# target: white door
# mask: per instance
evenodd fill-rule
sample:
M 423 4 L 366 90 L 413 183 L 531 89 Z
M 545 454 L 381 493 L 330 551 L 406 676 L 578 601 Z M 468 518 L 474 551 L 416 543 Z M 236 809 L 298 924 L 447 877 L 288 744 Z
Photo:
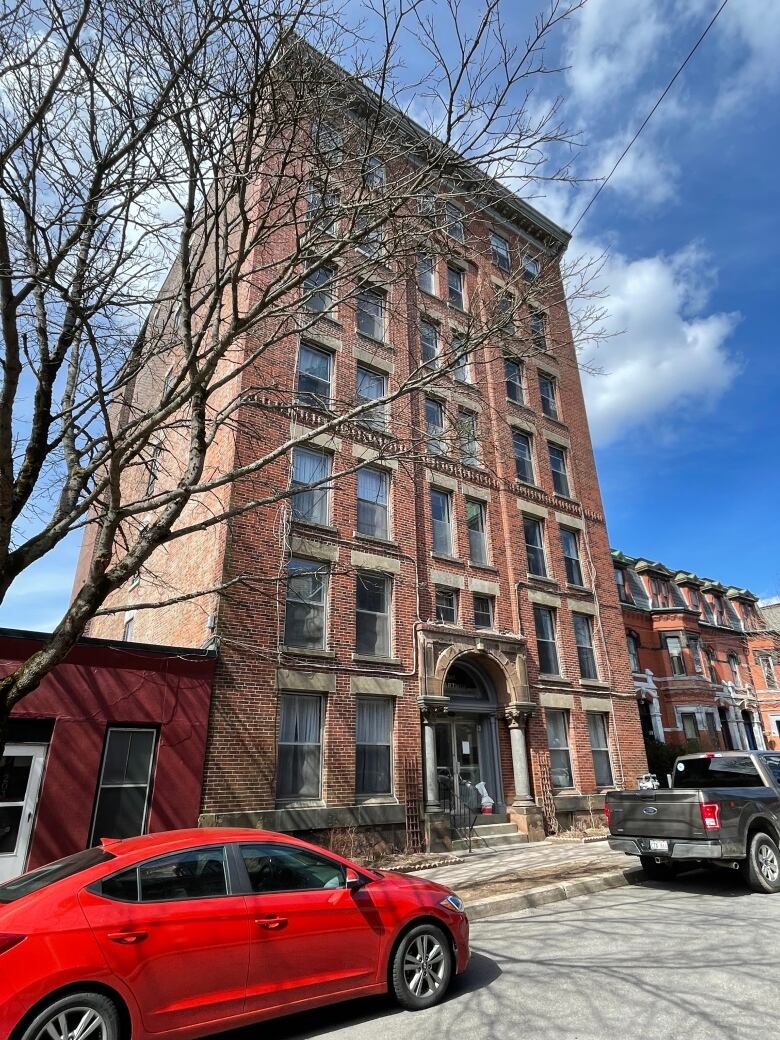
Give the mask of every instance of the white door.
M 24 871 L 41 783 L 47 745 L 23 744 L 8 744 L 0 761 L 0 882 L 11 879 Z

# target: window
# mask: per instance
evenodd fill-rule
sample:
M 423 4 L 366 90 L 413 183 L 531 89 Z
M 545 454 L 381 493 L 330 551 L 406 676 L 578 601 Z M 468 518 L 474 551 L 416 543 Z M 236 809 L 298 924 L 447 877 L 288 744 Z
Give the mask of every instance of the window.
M 719 683 L 719 680 L 716 667 L 716 657 L 714 651 L 710 648 L 705 648 L 705 656 L 709 675 L 711 683 Z
M 310 227 L 330 236 L 335 236 L 337 232 L 337 214 L 339 209 L 340 197 L 338 191 L 326 191 L 316 183 L 312 183 L 308 186 L 306 219 Z
M 99 784 L 94 811 L 90 845 L 96 845 L 103 837 L 123 838 L 143 834 L 146 829 L 150 787 L 156 744 L 156 732 L 152 729 L 108 727 Z
M 123 628 L 122 641 L 129 642 L 133 640 L 135 615 L 131 614 L 125 618 Z
M 505 239 L 494 232 L 491 232 L 490 239 L 491 252 L 493 263 L 503 271 L 508 272 L 511 267 L 510 249 L 509 244 Z
M 68 878 L 99 865 L 106 863 L 115 858 L 112 854 L 101 848 L 90 848 L 52 862 L 16 877 L 0 885 L 0 904 L 8 904 L 33 893 L 44 889 L 55 882 Z
M 682 726 L 685 740 L 694 743 L 698 746 L 699 740 L 699 732 L 695 713 L 688 712 L 684 712 L 679 714 Z M 675 786 L 677 786 L 676 781 L 675 775 Z
M 373 155 L 369 155 L 366 159 L 364 177 L 364 183 L 366 187 L 373 188 L 380 188 L 384 186 L 386 179 L 386 171 L 384 162 L 379 156 Z
M 426 321 L 420 322 L 420 333 L 421 359 L 423 364 L 428 364 L 432 367 L 437 367 L 439 351 L 438 330 L 435 325 Z
M 555 611 L 551 608 L 535 605 L 533 609 L 538 651 L 540 673 L 548 675 L 559 675 L 559 670 L 556 635 Z
M 718 733 L 714 712 L 706 712 L 704 716 L 706 726 L 710 744 L 710 748 L 720 750 L 722 746 Z
M 531 450 L 531 440 L 528 434 L 514 429 L 512 433 L 513 449 L 517 479 L 530 484 L 534 484 L 534 477 Z
M 420 254 L 418 259 L 417 278 L 418 287 L 422 290 L 430 294 L 435 294 L 435 264 L 434 257 L 429 254 Z
M 383 292 L 365 287 L 358 292 L 356 301 L 357 319 L 357 328 L 358 332 L 370 338 L 381 342 L 384 338 L 385 314 L 385 298 Z
M 437 622 L 448 624 L 456 624 L 458 620 L 458 595 L 456 591 L 451 589 L 442 589 L 438 588 L 435 593 L 435 617 Z
M 579 535 L 577 531 L 564 527 L 560 527 L 560 538 L 566 573 L 567 583 L 582 587 L 584 584 L 579 551 Z
M 281 694 L 280 699 L 280 724 L 277 759 L 277 798 L 282 801 L 309 799 L 318 800 L 321 796 L 321 775 L 322 753 L 321 741 L 322 719 L 322 699 L 318 696 L 295 694 Z
M 620 601 L 629 604 L 633 603 L 633 599 L 627 581 L 626 571 L 620 567 L 614 567 L 614 575 Z
M 547 348 L 546 317 L 544 313 L 538 310 L 532 309 L 530 312 L 530 324 L 531 340 L 534 348 L 540 352 L 545 352 Z
M 733 653 L 729 653 L 728 660 L 733 682 L 735 686 L 741 688 L 742 684 L 739 669 L 739 658 Z
M 551 772 L 551 781 L 553 789 L 564 789 L 574 787 L 573 781 L 569 743 L 569 725 L 568 712 L 561 710 L 545 709 L 546 722 Z
M 355 788 L 357 796 L 367 796 L 388 794 L 392 793 L 392 753 L 393 703 L 388 698 L 358 698 L 356 702 L 356 775 Z
M 446 225 L 446 231 L 449 236 L 462 244 L 465 240 L 464 213 L 456 204 L 449 202 L 445 202 L 444 210 Z
M 307 490 L 298 491 L 292 495 L 292 510 L 294 519 L 324 525 L 328 523 L 328 489 L 321 484 L 331 476 L 331 456 L 327 453 L 311 448 L 296 447 L 293 452 L 293 475 L 291 484 L 292 488 L 304 488 L 313 485 L 321 485 Z
M 700 611 L 700 602 L 698 592 L 695 588 L 689 587 L 687 591 L 691 608 L 697 611 Z
M 342 161 L 343 148 L 342 137 L 339 131 L 332 125 L 326 122 L 315 122 L 312 127 L 312 136 L 315 149 L 319 154 L 319 158 L 330 164 L 338 164 Z
M 357 476 L 357 529 L 359 533 L 386 540 L 388 536 L 388 505 L 389 475 L 383 470 L 370 467 L 359 469 Z
M 453 378 L 457 381 L 465 383 L 470 382 L 470 370 L 468 346 L 465 340 L 459 335 L 455 334 L 452 338 L 451 349 L 455 359 L 453 369 Z
M 145 493 L 147 498 L 153 495 L 156 485 L 160 469 L 162 452 L 162 444 L 159 442 L 152 447 L 151 457 L 149 462 L 146 491 Z
M 318 313 L 327 313 L 331 311 L 333 305 L 332 290 L 333 272 L 332 268 L 325 266 L 314 267 L 308 269 L 303 282 L 304 298 L 304 305 L 310 311 Z
M 526 255 L 522 257 L 522 268 L 524 280 L 528 282 L 534 282 L 540 273 L 540 265 L 538 260 L 530 256 Z
M 390 626 L 390 580 L 384 575 L 363 573 L 356 576 L 356 653 L 363 655 L 389 658 L 391 649 Z
M 510 336 L 515 335 L 515 326 L 513 318 L 515 313 L 516 303 L 514 298 L 511 293 L 504 291 L 498 290 L 496 300 L 496 315 L 498 322 L 498 330 L 504 334 Z
M 342 865 L 318 853 L 292 845 L 261 843 L 255 844 L 242 844 L 239 849 L 247 872 L 252 892 L 256 894 L 345 888 L 345 871 Z
M 211 846 L 205 848 L 183 850 L 139 865 L 137 869 L 138 886 L 140 890 L 140 901 L 145 903 L 187 899 L 215 898 L 227 895 L 227 878 L 224 846 Z M 137 889 L 134 883 L 136 870 L 132 869 L 106 880 L 113 882 L 114 896 L 132 901 L 136 898 Z
M 682 652 L 682 646 L 680 638 L 676 636 L 665 636 L 666 648 L 670 658 L 672 674 L 677 676 L 687 675 L 686 671 L 685 664 Z
M 307 649 L 325 649 L 326 614 L 326 603 L 328 572 L 326 568 L 311 561 L 291 557 L 287 566 L 287 579 L 284 642 L 287 646 L 301 647 Z
M 550 443 L 548 445 L 550 465 L 552 473 L 553 483 L 554 489 L 556 493 L 564 497 L 570 497 L 570 489 L 567 469 L 566 450 L 560 446 Z
M 444 434 L 444 408 L 442 403 L 432 398 L 425 398 L 425 416 L 427 447 L 427 451 L 431 454 L 439 455 L 444 453 L 446 448 Z
M 556 420 L 558 419 L 558 413 L 556 395 L 556 380 L 552 377 L 545 374 L 539 371 L 539 384 L 541 399 L 542 410 L 545 415 Z
M 426 222 L 435 223 L 437 212 L 437 203 L 436 196 L 431 191 L 424 191 L 418 198 L 418 213 Z
M 522 369 L 521 365 L 517 360 L 510 358 L 504 358 L 504 365 L 506 389 L 506 395 L 509 400 L 519 404 L 524 404 L 524 399 L 522 381 Z
M 610 758 L 608 738 L 608 715 L 594 712 L 586 712 L 594 769 L 596 784 L 600 788 L 613 786 L 613 776 Z
M 494 601 L 493 597 L 480 595 L 474 595 L 473 600 L 474 620 L 475 628 L 479 629 L 492 630 L 494 626 Z
M 441 555 L 451 556 L 453 548 L 452 543 L 452 497 L 450 493 L 431 487 L 430 492 L 430 497 L 432 521 L 433 543 L 433 551 Z
M 297 395 L 302 402 L 313 407 L 329 407 L 331 403 L 331 377 L 332 357 L 331 353 L 302 342 L 299 350 L 297 382 Z
M 525 541 L 529 574 L 546 578 L 547 572 L 544 545 L 543 522 L 535 517 L 525 516 L 523 518 Z
M 448 265 L 447 270 L 448 296 L 448 302 L 453 306 L 461 310 L 465 309 L 463 282 L 463 272 L 459 269 Z
M 777 684 L 773 661 L 770 656 L 762 656 L 759 660 L 767 689 L 777 689 Z
M 477 415 L 465 409 L 458 409 L 458 442 L 461 459 L 465 465 L 474 466 L 479 464 L 479 450 L 477 434 Z
M 588 680 L 598 680 L 598 673 L 593 644 L 593 624 L 590 616 L 573 612 L 572 617 L 581 678 Z
M 357 217 L 355 224 L 356 235 L 361 236 L 356 243 L 356 248 L 365 256 L 373 260 L 381 260 L 385 254 L 385 233 L 382 224 L 366 230 L 375 218 L 362 215 Z
M 694 671 L 697 673 L 702 673 L 703 671 L 700 643 L 698 637 L 688 636 L 687 642 L 690 650 L 694 666 Z
M 671 592 L 669 584 L 665 579 L 651 577 L 650 581 L 651 587 L 652 605 L 657 608 L 667 608 L 671 606 Z
M 486 537 L 486 508 L 483 502 L 466 498 L 466 514 L 469 544 L 469 551 L 471 562 L 476 565 L 482 566 L 487 564 L 488 560 Z
M 639 647 L 640 645 L 638 636 L 632 633 L 628 633 L 626 638 L 628 651 L 632 672 L 637 673 L 641 672 L 639 653 Z
M 356 400 L 358 404 L 381 399 L 386 393 L 386 376 L 358 363 L 356 370 Z M 379 405 L 361 414 L 357 419 L 361 424 L 381 431 L 386 428 L 387 421 L 385 405 Z

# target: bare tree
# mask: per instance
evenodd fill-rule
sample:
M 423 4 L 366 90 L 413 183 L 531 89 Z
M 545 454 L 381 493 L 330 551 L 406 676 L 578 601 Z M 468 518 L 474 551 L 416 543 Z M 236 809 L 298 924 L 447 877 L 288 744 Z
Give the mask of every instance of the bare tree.
M 53 633 L 0 686 L 0 752 L 11 710 L 68 652 L 94 617 L 117 609 L 116 596 L 165 545 L 301 490 L 263 478 L 300 443 L 356 425 L 375 433 L 386 409 L 437 380 L 500 336 L 516 355 L 546 349 L 528 325 L 528 270 L 508 265 L 504 288 L 470 304 L 461 335 L 380 394 L 327 398 L 264 365 L 271 349 L 323 321 L 331 309 L 360 305 L 366 322 L 388 288 L 416 276 L 421 252 L 445 255 L 458 248 L 460 215 L 523 207 L 500 183 L 503 176 L 521 184 L 568 178 L 571 137 L 559 121 L 558 102 L 542 104 L 533 89 L 548 72 L 544 43 L 583 0 L 553 0 L 537 18 L 523 47 L 510 44 L 503 25 L 505 0 L 484 0 L 466 8 L 457 0 L 374 0 L 362 25 L 350 25 L 345 8 L 325 0 L 176 0 L 154 5 L 138 0 L 7 0 L 0 15 L 0 313 L 4 348 L 0 416 L 0 595 L 73 531 L 84 531 L 93 552 L 83 581 Z M 304 410 L 307 424 L 276 447 L 240 458 L 216 449 L 278 414 L 294 417 Z M 559 240 L 551 226 L 549 246 L 535 261 L 533 293 L 563 304 Z M 385 455 L 405 459 L 426 454 L 425 432 L 409 420 L 375 440 Z M 218 588 L 167 589 L 160 585 L 138 607 L 223 591 Z M 576 311 L 582 332 L 594 330 L 598 309 L 587 304 Z M 586 267 L 574 268 L 575 296 L 588 297 Z M 321 483 L 339 482 L 344 470 L 323 476 Z M 413 53 L 413 72 L 401 59 Z

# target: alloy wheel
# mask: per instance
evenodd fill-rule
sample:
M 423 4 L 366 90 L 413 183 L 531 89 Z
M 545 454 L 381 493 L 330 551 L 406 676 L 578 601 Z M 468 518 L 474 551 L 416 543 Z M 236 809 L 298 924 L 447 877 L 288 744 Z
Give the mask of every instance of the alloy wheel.
M 101 1013 L 94 1008 L 86 1007 L 73 1007 L 63 1011 L 56 1012 L 42 1026 L 36 1035 L 34 1040 L 106 1040 L 108 1034 L 106 1021 Z
M 407 987 L 414 996 L 425 998 L 436 992 L 442 984 L 446 961 L 444 951 L 440 943 L 433 935 L 424 934 L 415 938 L 408 948 L 404 958 L 404 976 Z
M 780 875 L 780 868 L 777 857 L 772 849 L 767 844 L 762 844 L 759 849 L 757 858 L 759 870 L 766 881 L 773 884 L 777 882 Z

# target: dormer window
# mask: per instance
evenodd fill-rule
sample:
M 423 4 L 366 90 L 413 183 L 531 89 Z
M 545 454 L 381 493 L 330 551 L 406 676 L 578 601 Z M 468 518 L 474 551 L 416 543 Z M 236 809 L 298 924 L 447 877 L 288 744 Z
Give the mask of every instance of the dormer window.
M 652 606 L 658 608 L 667 608 L 671 606 L 671 591 L 669 583 L 666 579 L 658 578 L 650 578 L 652 601 Z
M 698 592 L 695 588 L 691 587 L 688 590 L 688 597 L 691 608 L 697 611 L 700 611 L 700 601 Z

